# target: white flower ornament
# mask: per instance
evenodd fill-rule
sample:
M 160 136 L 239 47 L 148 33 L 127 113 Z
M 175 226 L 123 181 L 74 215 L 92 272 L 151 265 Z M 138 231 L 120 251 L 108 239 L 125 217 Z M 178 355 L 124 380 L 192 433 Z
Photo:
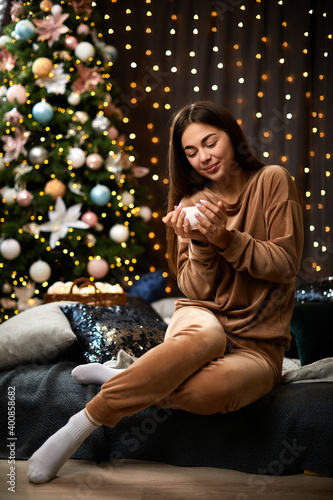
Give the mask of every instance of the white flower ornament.
M 39 226 L 40 231 L 49 232 L 51 233 L 50 240 L 50 248 L 55 248 L 57 241 L 66 236 L 69 228 L 75 228 L 86 229 L 90 227 L 87 223 L 78 220 L 80 213 L 82 204 L 78 204 L 74 205 L 67 210 L 64 202 L 62 198 L 58 196 L 54 210 L 49 210 L 49 221 Z
M 30 281 L 29 281 L 26 286 L 14 287 L 15 293 L 16 298 L 18 299 L 17 303 L 17 307 L 18 311 L 23 311 L 34 306 L 41 305 L 43 301 L 40 299 L 33 297 L 36 289 L 35 285 Z
M 53 77 L 48 75 L 44 78 L 38 78 L 36 82 L 40 87 L 45 87 L 48 93 L 60 94 L 64 94 L 66 90 L 66 85 L 70 79 L 70 76 L 64 72 L 64 63 L 59 63 L 52 71 Z

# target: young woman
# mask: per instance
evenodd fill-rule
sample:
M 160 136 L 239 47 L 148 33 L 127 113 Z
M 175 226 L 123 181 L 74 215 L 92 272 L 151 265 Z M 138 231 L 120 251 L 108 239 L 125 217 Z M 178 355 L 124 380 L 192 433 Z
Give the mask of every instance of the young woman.
M 234 411 L 259 399 L 271 391 L 280 380 L 284 353 L 290 342 L 289 326 L 294 302 L 294 284 L 302 253 L 303 229 L 301 201 L 293 180 L 286 170 L 279 166 L 265 166 L 253 156 L 238 124 L 226 109 L 212 102 L 198 102 L 184 108 L 175 116 L 171 130 L 169 165 L 170 180 L 169 209 L 164 221 L 167 225 L 170 267 L 177 276 L 179 286 L 185 297 L 178 300 L 163 343 L 147 352 L 125 370 L 119 371 L 97 364 L 78 366 L 72 376 L 83 383 L 103 383 L 99 393 L 87 404 L 85 409 L 75 415 L 32 456 L 28 464 L 28 477 L 32 482 L 41 483 L 52 479 L 64 463 L 98 425 L 114 426 L 125 416 L 129 416 L 151 405 L 167 408 L 174 408 L 204 415 Z M 198 212 L 192 225 L 186 214 L 188 206 L 195 206 Z

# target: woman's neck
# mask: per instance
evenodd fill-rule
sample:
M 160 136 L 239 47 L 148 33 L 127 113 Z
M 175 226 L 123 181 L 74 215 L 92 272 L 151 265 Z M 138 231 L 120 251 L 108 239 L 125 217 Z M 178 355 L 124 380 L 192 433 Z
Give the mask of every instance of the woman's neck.
M 220 195 L 223 201 L 229 204 L 233 204 L 236 203 L 247 182 L 251 175 L 252 171 L 250 170 L 244 170 L 236 169 L 226 174 L 223 179 L 222 179 L 217 182 L 213 182 L 214 191 Z

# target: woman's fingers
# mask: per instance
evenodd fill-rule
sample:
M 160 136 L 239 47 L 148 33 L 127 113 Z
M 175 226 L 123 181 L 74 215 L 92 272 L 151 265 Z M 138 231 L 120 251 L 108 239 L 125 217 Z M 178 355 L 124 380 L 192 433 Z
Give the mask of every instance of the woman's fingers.
M 220 201 L 216 204 L 211 203 L 206 200 L 201 200 L 196 205 L 200 211 L 205 217 L 201 216 L 200 214 L 196 214 L 197 221 L 195 224 L 196 227 L 200 232 L 203 235 L 211 242 L 218 245 L 219 240 L 225 235 L 227 217 L 225 213 L 225 208 L 222 202 Z
M 206 216 L 210 218 L 215 215 L 216 217 L 220 218 L 224 212 L 223 210 L 224 206 L 222 202 L 220 201 L 216 204 L 211 203 L 206 200 L 200 200 L 200 202 L 195 204 Z
M 201 231 L 205 234 L 205 232 L 211 232 L 215 230 L 217 226 L 216 225 L 212 219 L 207 219 L 198 213 L 196 213 L 195 216 L 197 220 L 197 222 L 195 222 L 195 227 Z
M 164 222 L 168 225 L 173 227 L 176 233 L 176 234 L 181 235 L 186 231 L 189 229 L 189 222 L 186 217 L 186 214 L 181 204 L 178 204 L 180 205 L 174 207 L 174 211 L 169 212 L 164 219 Z

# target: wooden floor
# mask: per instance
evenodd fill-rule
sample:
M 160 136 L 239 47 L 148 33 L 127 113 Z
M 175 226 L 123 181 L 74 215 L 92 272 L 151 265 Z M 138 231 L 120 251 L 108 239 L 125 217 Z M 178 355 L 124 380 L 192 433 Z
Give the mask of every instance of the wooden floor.
M 194 499 L 211 500 L 256 500 L 265 499 L 288 500 L 316 500 L 333 498 L 333 478 L 301 474 L 289 476 L 264 476 L 250 475 L 230 470 L 209 468 L 183 468 L 153 462 L 131 461 L 121 461 L 101 467 L 94 463 L 74 460 L 68 461 L 54 480 L 44 485 L 34 485 L 26 479 L 26 461 L 17 461 L 15 465 L 15 493 L 7 489 L 10 485 L 6 484 L 10 470 L 7 460 L 0 460 L 0 500 L 10 499 L 21 500 L 46 500 L 50 499 L 65 500 L 93 500 L 97 499 L 122 500 L 190 500 Z

